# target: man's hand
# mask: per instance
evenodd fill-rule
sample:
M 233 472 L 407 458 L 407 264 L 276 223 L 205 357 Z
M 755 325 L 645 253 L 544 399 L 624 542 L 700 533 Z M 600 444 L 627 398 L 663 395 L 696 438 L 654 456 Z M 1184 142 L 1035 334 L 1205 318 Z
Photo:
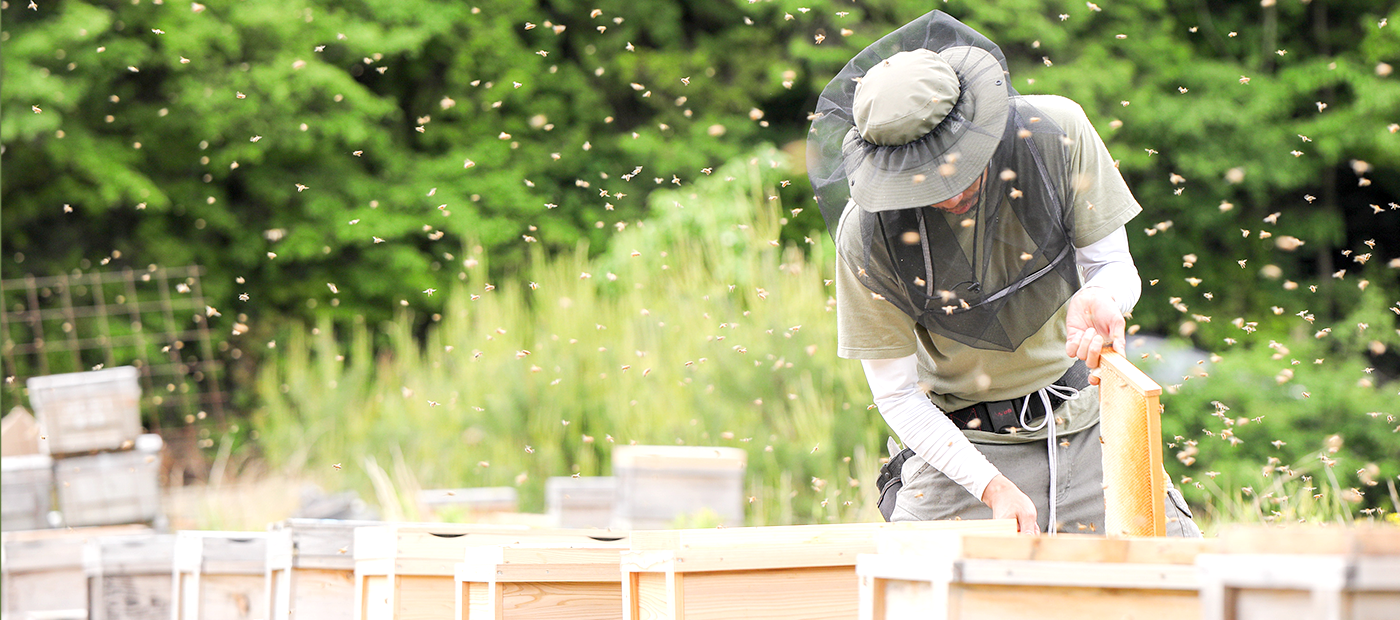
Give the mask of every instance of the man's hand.
M 1004 475 L 999 474 L 986 486 L 981 500 L 992 509 L 994 519 L 1016 518 L 1019 534 L 1039 534 L 1036 508 L 1031 500 Z
M 1088 287 L 1080 290 L 1070 300 L 1068 306 L 1066 354 L 1084 360 L 1090 369 L 1098 368 L 1100 355 L 1105 344 L 1121 354 L 1126 351 L 1125 335 L 1125 320 L 1115 299 L 1106 288 Z M 1098 376 L 1090 376 L 1091 384 L 1098 384 Z

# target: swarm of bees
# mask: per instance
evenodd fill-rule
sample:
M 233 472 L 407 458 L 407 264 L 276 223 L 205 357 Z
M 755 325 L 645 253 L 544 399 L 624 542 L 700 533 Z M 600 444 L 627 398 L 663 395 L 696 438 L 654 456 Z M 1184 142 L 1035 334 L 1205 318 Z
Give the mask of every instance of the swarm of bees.
M 1180 334 L 1191 337 L 1204 323 L 1211 323 L 1212 315 L 1207 311 L 1191 311 L 1190 304 L 1221 307 L 1216 297 L 1228 298 L 1224 291 L 1214 290 L 1209 278 L 1193 276 L 1182 279 L 1189 287 L 1182 297 L 1146 292 L 1140 304 L 1163 304 L 1182 315 Z M 1245 228 L 1240 228 L 1242 243 L 1265 243 L 1264 248 L 1271 252 L 1290 253 L 1313 248 L 1309 241 L 1318 244 L 1322 243 L 1311 239 L 1301 226 L 1296 226 L 1276 212 L 1262 219 L 1252 219 L 1247 223 L 1240 221 Z M 1282 291 L 1298 291 L 1303 283 L 1287 280 L 1281 281 L 1282 272 L 1279 267 L 1261 259 L 1251 262 L 1251 258 L 1262 256 L 1258 247 L 1246 257 L 1222 255 L 1218 250 L 1205 248 L 1183 248 L 1183 269 L 1194 269 L 1193 273 L 1200 274 L 1205 270 L 1195 268 L 1207 261 L 1229 259 L 1242 270 L 1257 269 L 1261 277 L 1262 286 L 1276 287 Z M 1363 336 L 1373 323 L 1358 323 L 1350 325 L 1314 325 L 1316 316 L 1306 309 L 1295 308 L 1279 303 L 1262 310 L 1276 316 L 1296 316 L 1299 331 L 1313 334 L 1315 339 L 1350 337 L 1360 337 L 1362 341 L 1369 342 L 1369 353 L 1379 355 L 1386 352 L 1386 347 L 1379 338 L 1368 338 Z M 1343 254 L 1347 262 L 1337 266 L 1328 279 L 1336 282 L 1320 282 L 1308 285 L 1307 290 L 1316 295 L 1319 286 L 1355 286 L 1365 292 L 1370 282 L 1357 274 L 1377 272 L 1364 268 L 1376 253 L 1377 239 L 1368 239 L 1363 242 L 1366 247 L 1348 249 Z M 646 98 L 674 96 L 677 107 L 684 108 L 688 97 L 679 94 L 667 95 L 666 91 L 695 93 L 691 88 L 712 77 L 699 74 L 692 74 L 687 70 L 684 74 L 668 75 L 657 75 L 626 82 L 638 97 Z M 804 40 L 814 45 L 842 44 L 842 39 L 853 36 L 857 31 L 844 26 L 857 27 L 846 19 L 851 13 L 842 11 L 815 21 L 810 8 L 797 8 L 798 15 L 784 12 L 780 19 L 787 21 L 810 20 L 814 25 L 812 31 L 803 33 Z M 1242 441 L 1236 434 L 1235 429 L 1260 420 L 1263 416 L 1251 418 L 1226 415 L 1227 405 L 1221 404 L 1215 413 L 1221 427 L 1202 430 L 1205 438 L 1201 440 L 1177 438 L 1182 448 L 1177 457 L 1184 465 L 1193 466 L 1199 453 L 1198 441 L 1224 441 L 1235 447 Z M 598 195 L 590 198 L 597 202 L 589 206 L 603 207 L 607 211 L 612 211 L 630 192 L 619 191 L 644 171 L 645 164 L 617 172 L 615 181 L 605 173 L 600 180 L 576 179 L 575 187 L 592 193 L 594 183 L 607 186 L 598 188 Z M 531 52 L 530 62 L 549 62 L 557 50 L 548 45 L 551 36 L 557 37 L 566 33 L 567 26 L 539 18 L 537 23 L 529 20 L 519 24 L 519 31 L 523 33 L 540 29 L 539 33 L 531 33 L 532 37 L 542 35 L 541 39 L 531 39 L 546 42 L 545 47 Z M 1245 349 L 1237 345 L 1245 344 L 1258 326 L 1260 317 L 1243 316 L 1239 317 L 1217 316 L 1221 323 L 1229 322 L 1240 330 L 1221 342 L 1219 352 L 1211 351 L 1212 359 L 1217 361 L 1231 351 Z M 1305 371 L 1307 365 L 1295 368 L 1299 362 L 1290 358 L 1286 346 L 1280 345 L 1250 349 L 1272 356 L 1280 365 L 1276 380 L 1282 390 L 1299 383 L 1299 374 Z M 704 178 L 714 173 L 717 167 L 712 166 L 694 171 L 653 171 L 646 178 L 653 178 L 654 185 L 682 188 L 694 177 Z M 374 220 L 368 217 L 351 219 L 348 225 L 355 226 L 354 233 L 372 242 L 371 247 L 383 243 L 390 233 L 376 229 Z M 1400 206 L 1395 201 L 1382 204 L 1379 200 L 1374 203 L 1336 205 L 1343 209 L 1363 210 L 1375 217 L 1395 217 L 1393 212 L 1400 211 Z M 423 233 L 430 242 L 443 238 L 443 231 L 437 226 L 427 222 L 431 216 L 452 217 L 452 204 L 443 204 L 434 209 L 425 209 Z M 590 29 L 606 35 L 610 26 L 616 31 L 626 18 L 619 16 L 605 16 L 601 9 L 593 9 L 588 14 Z M 1173 223 L 1169 220 L 1159 222 L 1144 229 L 1147 243 L 1175 244 L 1176 238 L 1171 234 Z M 1314 139 L 1302 134 L 1296 134 L 1301 142 L 1285 154 L 1304 161 L 1322 147 L 1321 143 L 1310 145 Z M 519 242 L 522 246 L 539 242 L 549 234 L 548 219 L 521 232 Z M 593 147 L 586 139 L 580 143 L 561 148 L 550 156 L 554 162 L 585 153 Z M 1360 159 L 1350 162 L 1359 187 L 1371 185 L 1372 165 Z M 294 70 L 303 70 L 323 56 L 313 56 L 322 53 L 331 42 L 316 42 L 307 48 L 313 55 L 307 56 L 310 60 L 296 59 L 292 65 Z M 546 214 L 560 213 L 579 208 L 583 203 L 562 198 L 544 204 Z M 1189 196 L 1190 184 L 1185 176 L 1172 172 L 1168 178 L 1174 196 Z M 434 395 L 435 400 L 417 396 L 431 408 L 455 409 L 458 405 L 457 397 Z M 1239 161 L 1239 165 L 1223 172 L 1223 177 L 1230 185 L 1244 182 L 1248 163 Z M 1155 265 L 1138 265 L 1148 289 L 1157 285 L 1161 278 Z M 1329 466 L 1337 461 L 1333 456 L 1341 446 L 1341 439 L 1327 440 L 1321 461 Z M 748 119 L 757 126 L 769 127 L 770 112 L 755 107 L 748 112 Z M 432 297 L 439 287 L 403 291 L 402 305 L 410 305 L 409 298 Z M 720 323 L 717 332 L 707 336 L 717 344 L 734 335 L 734 324 Z M 596 228 L 611 228 L 620 233 L 629 228 L 643 226 L 641 222 L 610 222 L 597 221 Z M 363 64 L 382 74 L 388 70 L 388 66 L 382 64 L 382 54 L 372 54 L 363 58 Z M 1207 85 L 1193 86 L 1181 85 L 1175 88 L 1175 97 L 1196 97 L 1198 93 L 1208 89 Z M 577 278 L 606 286 L 618 281 L 620 277 L 614 273 L 595 279 L 585 270 Z M 256 105 L 257 92 L 250 94 L 236 90 L 221 96 L 231 97 L 245 105 Z M 298 194 L 314 195 L 318 188 L 314 178 L 292 184 Z M 522 285 L 541 298 L 551 293 L 547 282 L 530 281 Z M 644 54 L 647 50 L 631 41 L 615 40 L 611 44 L 628 53 Z M 415 118 L 417 123 L 414 129 L 417 133 L 424 134 L 431 132 L 435 126 L 430 115 Z M 1237 88 L 1250 86 L 1253 80 L 1255 89 L 1269 77 L 1258 75 L 1252 76 L 1239 75 Z M 550 131 L 554 125 L 541 113 L 531 120 L 531 128 L 541 131 Z M 454 108 L 459 98 L 467 94 L 452 93 L 435 103 L 444 111 Z M 637 128 L 631 136 L 640 140 L 644 131 L 654 131 L 660 134 L 679 130 L 664 123 L 652 129 Z M 459 172 L 464 175 L 473 175 L 482 173 L 476 160 L 466 158 Z M 1234 204 L 1224 200 L 1219 206 L 1219 212 L 1246 217 L 1246 209 L 1237 210 Z M 1142 147 L 1148 157 L 1172 157 L 1166 146 L 1155 147 Z M 510 143 L 528 138 L 518 133 L 501 131 L 494 136 L 503 142 Z M 1394 426 L 1397 411 L 1387 412 L 1369 412 L 1371 418 L 1382 420 Z M 781 86 L 786 89 L 792 89 L 797 76 L 793 70 L 781 73 Z M 666 261 L 665 251 L 659 256 L 645 255 L 639 251 L 634 251 L 631 256 L 643 261 Z M 479 350 L 469 353 L 464 350 L 457 354 L 449 345 L 446 355 L 475 359 L 483 355 Z M 1265 467 L 1269 473 L 1285 472 L 1289 469 L 1271 457 Z M 1089 1 L 1080 11 L 1088 10 L 1085 19 L 1092 19 L 1104 9 Z M 1385 277 L 1393 278 L 1400 265 L 1400 259 L 1393 259 L 1386 263 Z M 769 290 L 762 287 L 753 287 L 749 293 L 760 302 L 769 298 Z M 727 344 L 737 359 L 750 350 L 745 343 L 734 344 Z M 1376 484 L 1376 473 L 1363 467 L 1357 474 L 1364 480 Z M 712 125 L 707 129 L 708 134 L 716 137 L 724 134 L 727 129 L 724 125 Z M 514 358 L 534 362 L 539 356 L 530 357 L 531 351 L 519 349 Z M 1327 115 L 1329 103 L 1326 101 L 1315 101 L 1316 114 Z M 1197 372 L 1182 378 L 1183 382 L 1195 378 L 1202 379 L 1208 376 L 1203 367 Z M 1055 65 L 1047 54 L 1039 57 L 1046 70 L 1054 70 Z M 513 90 L 533 86 L 529 80 L 521 81 L 511 80 Z M 206 6 L 199 3 L 191 3 L 188 10 L 196 14 L 204 13 Z M 1382 62 L 1375 70 L 1379 76 L 1389 75 L 1391 67 Z M 487 89 L 492 87 L 491 81 L 471 81 L 471 87 Z M 630 375 L 646 377 L 652 373 L 652 367 L 639 365 L 640 372 Z M 1276 49 L 1269 57 L 1292 58 L 1286 49 Z M 544 372 L 550 363 L 531 364 L 530 372 Z M 474 301 L 494 289 L 494 285 L 486 284 L 483 292 L 469 296 Z M 799 327 L 793 327 L 785 332 L 780 331 L 778 335 L 791 339 L 797 332 Z M 477 258 L 469 258 L 461 263 L 467 271 L 475 267 Z M 1372 379 L 1368 376 L 1358 377 L 1358 385 L 1372 387 Z M 1391 134 L 1400 133 L 1400 124 L 1391 124 L 1383 128 Z M 30 109 L 34 115 L 45 114 L 44 106 L 33 104 Z M 265 136 L 250 133 L 247 137 L 248 142 L 259 143 Z M 819 478 L 813 478 L 813 489 L 820 493 L 826 487 L 825 483 L 818 484 Z M 1298 200 L 1305 205 L 1313 203 L 1317 198 L 1306 194 Z M 1387 309 L 1400 316 L 1400 301 L 1395 301 Z M 345 155 L 358 158 L 365 154 L 365 149 L 356 149 Z M 1066 22 L 1075 16 L 1069 13 L 1058 14 L 1058 22 Z M 1138 196 L 1140 201 L 1149 203 L 1161 199 L 1154 196 Z M 1272 440 L 1275 450 L 1282 450 L 1287 443 L 1281 440 Z M 25 8 L 35 11 L 41 10 L 41 6 L 30 0 Z M 451 253 L 443 252 L 444 260 L 449 264 L 457 262 Z M 580 434 L 580 443 L 593 443 L 593 436 Z M 138 73 L 141 67 L 134 65 L 124 67 L 125 72 Z M 684 368 L 690 369 L 698 365 L 696 360 L 683 361 Z M 210 317 L 217 317 L 221 314 L 210 306 L 205 313 Z M 419 188 L 432 198 L 438 188 Z M 167 36 L 165 29 L 149 29 L 156 36 Z M 627 373 L 633 366 L 625 363 L 619 367 L 620 373 Z M 341 292 L 337 285 L 327 283 L 333 295 Z M 535 183 L 529 179 L 519 179 L 527 187 L 535 187 Z M 768 245 L 781 246 L 779 239 L 766 239 Z M 243 293 L 238 297 L 241 302 L 250 302 L 249 294 Z M 1124 33 L 1112 34 L 1116 39 L 1126 39 L 1131 35 Z M 1361 497 L 1363 490 L 1353 489 L 1349 496 Z M 278 254 L 268 251 L 266 255 L 268 261 L 275 260 Z M 281 238 L 281 233 L 268 232 L 268 239 Z M 1116 129 L 1122 126 L 1123 122 L 1115 120 L 1109 126 Z M 535 454 L 534 448 L 525 445 L 524 453 Z M 307 131 L 307 124 L 300 124 L 295 131 Z M 1213 479 L 1219 472 L 1206 472 L 1207 479 Z M 645 308 L 638 314 L 645 319 L 650 314 Z M 792 362 L 783 360 L 778 365 L 792 367 Z M 1197 485 L 1202 484 L 1188 477 L 1182 480 Z M 1193 25 L 1188 31 L 1194 36 L 1199 31 Z M 828 32 L 840 34 L 828 42 Z M 1325 365 L 1325 359 L 1317 359 L 1313 365 Z M 335 470 L 342 470 L 341 462 L 330 466 Z M 340 33 L 335 39 L 342 42 L 348 38 Z M 1233 39 L 1239 33 L 1231 31 L 1226 36 Z M 1186 298 L 1188 294 L 1200 295 L 1201 299 Z M 1031 254 L 1021 254 L 1022 260 L 1030 260 Z M 637 351 L 637 358 L 643 358 L 647 352 Z M 480 467 L 484 470 L 490 464 L 482 460 Z M 501 334 L 488 334 L 484 337 L 489 340 Z M 245 332 L 249 329 L 240 321 L 241 332 Z M 547 79 L 548 74 L 542 72 L 537 79 Z M 1386 27 L 1386 20 L 1380 20 L 1378 27 Z M 505 104 L 497 102 L 491 105 L 496 109 Z M 859 481 L 852 478 L 850 486 L 855 487 Z M 685 109 L 685 118 L 690 119 L 690 109 Z M 180 57 L 181 64 L 190 63 L 188 59 Z M 745 16 L 745 23 L 752 24 L 752 18 Z M 606 435 L 607 442 L 613 442 L 613 435 Z M 235 170 L 240 165 L 235 161 L 230 167 Z M 65 212 L 72 212 L 71 206 L 64 205 Z M 1400 432 L 1400 427 L 1393 427 L 1389 432 Z M 734 433 L 726 431 L 725 436 L 732 439 Z M 1125 107 L 1131 103 L 1124 99 L 1120 104 Z M 802 210 L 792 209 L 793 218 Z M 783 180 L 781 186 L 786 187 L 791 180 Z M 1172 280 L 1169 285 L 1180 286 L 1177 280 Z M 560 376 L 552 385 L 556 385 L 564 378 Z M 476 411 L 486 411 L 478 406 L 472 406 Z M 699 358 L 698 364 L 703 364 L 707 358 Z M 599 332 L 605 330 L 606 326 L 598 325 Z M 831 279 L 826 279 L 824 284 L 831 286 Z M 951 312 L 957 307 L 949 305 L 947 309 Z M 1367 368 L 1365 374 L 1370 375 L 1373 368 Z M 561 426 L 567 427 L 569 421 L 562 421 Z M 596 71 L 600 77 L 604 70 L 600 68 Z M 809 355 L 814 354 L 815 348 L 809 348 Z M 817 447 L 812 447 L 811 454 L 817 453 Z M 757 501 L 754 497 L 748 497 L 750 503 Z M 767 165 L 778 165 L 773 162 L 762 162 Z M 816 244 L 809 236 L 806 242 Z M 662 269 L 668 269 L 671 265 L 663 265 Z M 614 120 L 609 117 L 605 121 L 610 123 Z M 838 23 L 841 27 L 829 27 Z M 447 290 L 445 282 L 441 290 Z M 620 429 L 604 429 L 616 432 Z M 173 36 L 164 40 L 175 40 Z M 1039 40 L 1034 47 L 1039 48 Z M 727 181 L 735 181 L 732 176 Z M 370 207 L 378 207 L 377 202 Z M 727 329 L 729 333 L 719 333 Z M 276 345 L 270 341 L 269 347 Z M 1303 391 L 1304 398 L 1309 393 Z M 621 438 L 625 433 L 617 433 Z M 1228 80 L 1234 83 L 1235 77 Z M 777 199 L 775 194 L 770 200 Z M 1010 180 L 1004 174 L 1003 179 Z M 1145 359 L 1150 352 L 1143 355 Z M 461 275 L 465 278 L 465 270 Z

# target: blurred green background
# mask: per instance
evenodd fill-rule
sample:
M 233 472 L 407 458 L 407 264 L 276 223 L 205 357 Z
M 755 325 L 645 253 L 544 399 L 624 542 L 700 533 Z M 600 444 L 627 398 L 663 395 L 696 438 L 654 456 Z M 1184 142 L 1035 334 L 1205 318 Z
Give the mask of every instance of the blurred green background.
M 856 51 L 930 8 L 943 9 L 987 35 L 1005 50 L 1018 91 L 1066 95 L 1085 107 L 1145 211 L 1128 229 L 1146 289 L 1130 323 L 1139 336 L 1130 354 L 1164 383 L 1170 473 L 1207 520 L 1371 518 L 1400 510 L 1400 277 L 1400 54 L 1400 4 L 1373 0 L 1147 0 L 1099 4 L 1071 1 L 621 1 L 455 2 L 424 0 L 3 1 L 0 11 L 3 244 L 0 273 L 6 279 L 200 265 L 204 313 L 224 416 L 193 416 L 166 408 L 146 409 L 147 426 L 189 437 L 190 462 L 302 474 L 334 489 L 355 489 L 386 502 L 414 487 L 519 485 L 525 508 L 538 509 L 546 476 L 609 474 L 610 441 L 731 445 L 748 449 L 751 523 L 802 523 L 872 518 L 874 472 L 887 432 L 856 363 L 835 359 L 831 247 L 803 169 L 803 141 L 817 93 Z M 8 325 L 3 410 L 25 403 L 23 383 L 47 353 L 12 354 L 24 330 Z M 106 361 L 94 352 L 44 359 L 50 371 L 80 370 Z M 5 311 L 30 303 L 10 285 Z M 180 476 L 203 480 L 208 468 L 192 467 Z

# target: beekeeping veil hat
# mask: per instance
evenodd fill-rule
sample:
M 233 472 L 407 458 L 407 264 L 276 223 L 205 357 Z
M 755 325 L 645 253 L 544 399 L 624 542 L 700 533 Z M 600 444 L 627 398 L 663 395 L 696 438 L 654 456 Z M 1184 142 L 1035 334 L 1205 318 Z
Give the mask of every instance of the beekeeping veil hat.
M 977 348 L 1010 351 L 1042 327 L 1079 285 L 1070 245 L 1073 224 L 1067 168 L 1069 144 L 1064 132 L 1012 89 L 1004 54 L 990 40 L 943 12 L 935 10 L 890 33 L 855 56 L 821 93 L 808 141 L 808 168 L 820 209 L 842 259 L 872 293 L 900 308 L 929 330 Z M 955 214 L 930 207 L 962 193 L 981 180 L 976 206 L 967 213 Z

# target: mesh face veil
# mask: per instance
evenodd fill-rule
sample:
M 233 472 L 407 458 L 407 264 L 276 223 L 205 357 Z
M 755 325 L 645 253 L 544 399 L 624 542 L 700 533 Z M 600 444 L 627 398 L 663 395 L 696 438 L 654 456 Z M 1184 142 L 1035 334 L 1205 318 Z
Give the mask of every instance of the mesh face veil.
M 842 258 L 871 293 L 896 306 L 930 331 L 975 348 L 1012 351 L 1044 325 L 1079 287 L 1073 256 L 1073 186 L 1068 168 L 1069 147 L 1065 132 L 1010 89 L 1002 53 L 993 43 L 947 15 L 935 10 L 881 39 L 853 59 L 823 92 L 809 139 L 809 169 L 822 213 Z M 855 135 L 851 111 L 855 80 L 878 62 L 900 51 L 921 48 L 945 52 L 964 85 L 962 97 L 944 121 L 927 135 L 901 146 L 876 146 Z M 987 96 L 975 101 L 972 69 L 986 73 L 989 52 L 1001 74 L 982 77 L 984 92 L 988 78 L 1007 90 L 1006 111 L 994 127 L 976 122 L 971 109 L 986 107 Z M 928 206 L 971 186 L 980 178 L 980 192 L 974 207 L 960 214 Z M 895 192 L 861 192 L 861 182 L 896 186 Z M 978 157 L 976 141 L 992 137 L 990 158 Z M 879 196 L 878 204 L 857 204 L 851 197 L 853 184 L 859 196 Z M 958 61 L 980 55 L 985 61 L 978 65 Z M 972 46 L 978 54 L 955 53 Z

